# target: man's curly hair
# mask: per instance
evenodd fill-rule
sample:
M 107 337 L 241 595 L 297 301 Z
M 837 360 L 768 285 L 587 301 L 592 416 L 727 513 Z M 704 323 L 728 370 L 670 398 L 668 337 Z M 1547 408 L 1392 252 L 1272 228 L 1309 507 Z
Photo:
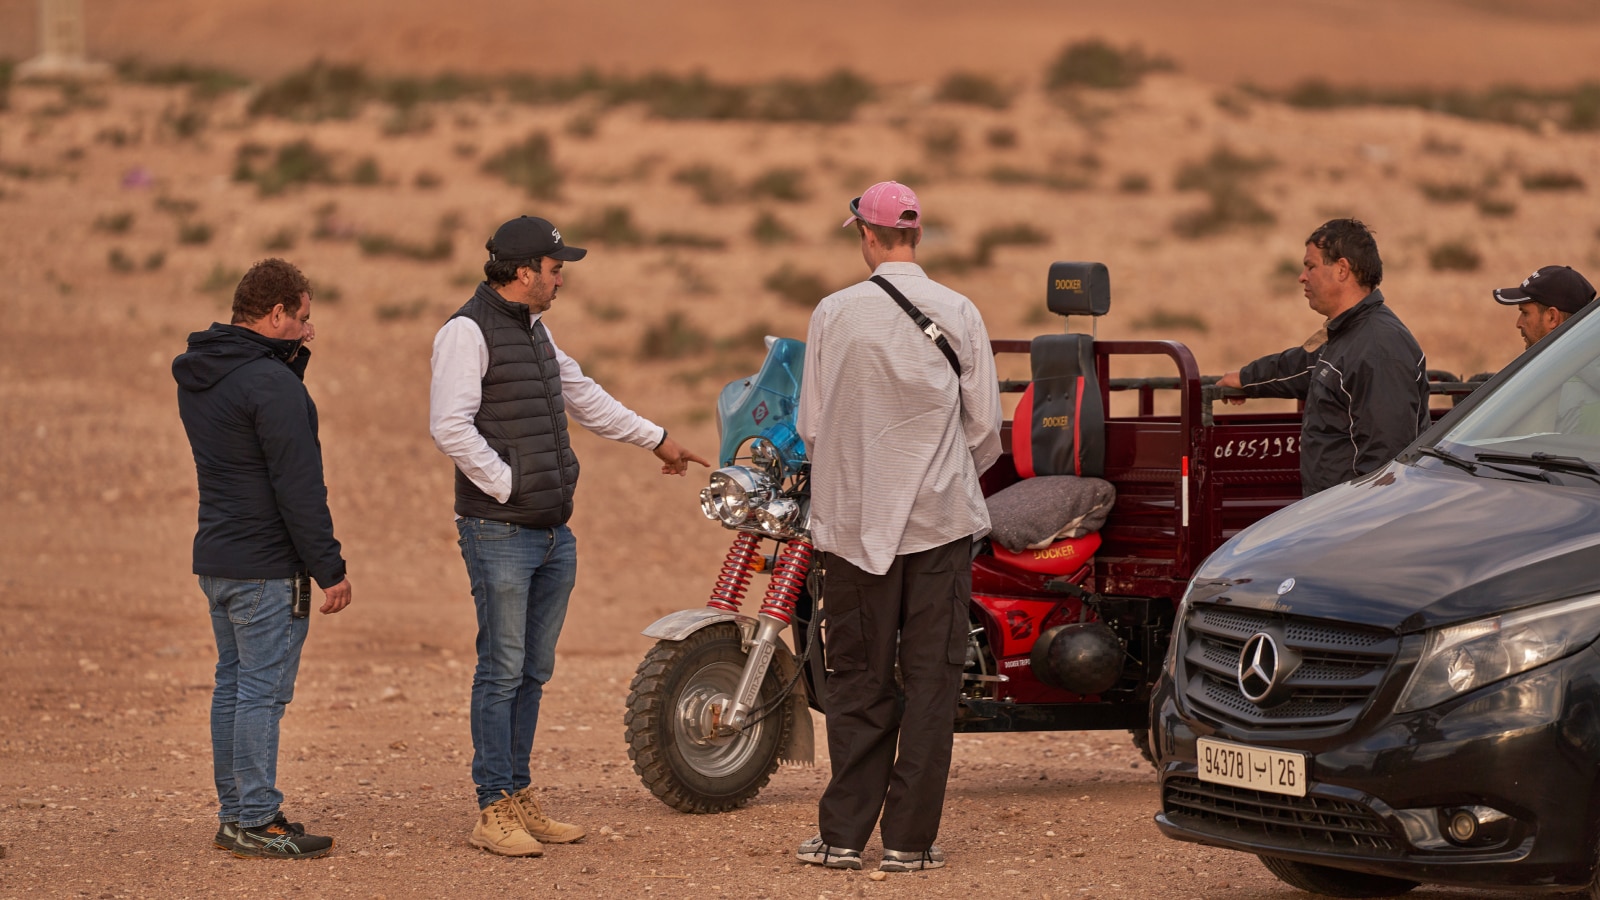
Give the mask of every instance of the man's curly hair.
M 313 292 L 309 281 L 296 266 L 280 258 L 271 258 L 255 263 L 242 278 L 234 293 L 232 308 L 232 324 L 253 323 L 270 314 L 276 305 L 282 303 L 287 314 L 294 315 L 300 308 L 302 295 L 309 295 Z

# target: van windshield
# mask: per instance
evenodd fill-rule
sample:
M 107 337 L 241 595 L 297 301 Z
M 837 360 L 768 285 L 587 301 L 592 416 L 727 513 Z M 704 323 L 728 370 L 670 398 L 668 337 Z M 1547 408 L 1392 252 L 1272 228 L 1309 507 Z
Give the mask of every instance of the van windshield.
M 1501 453 L 1558 455 L 1600 464 L 1600 315 L 1586 315 L 1568 328 L 1496 389 L 1439 439 L 1455 446 L 1457 453 L 1466 448 L 1476 456 Z

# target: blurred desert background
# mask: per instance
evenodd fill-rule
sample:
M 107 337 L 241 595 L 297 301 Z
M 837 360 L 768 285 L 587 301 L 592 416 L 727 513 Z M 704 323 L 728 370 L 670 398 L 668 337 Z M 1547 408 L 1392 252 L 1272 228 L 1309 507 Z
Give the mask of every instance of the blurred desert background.
M 38 47 L 37 2 L 0 0 L 0 897 L 218 894 L 444 896 L 495 887 L 677 896 L 960 893 L 1004 877 L 1016 896 L 1289 896 L 1256 862 L 1158 837 L 1154 778 L 1116 733 L 961 738 L 943 842 L 961 857 L 947 872 L 883 882 L 799 869 L 786 856 L 809 834 L 825 768 L 782 770 L 749 810 L 710 819 L 683 817 L 654 802 L 630 771 L 621 737 L 622 703 L 649 621 L 704 600 L 730 536 L 697 511 L 704 472 L 662 479 L 649 454 L 574 431 L 584 470 L 575 519 L 581 567 L 535 756 L 555 812 L 590 825 L 591 840 L 524 865 L 471 852 L 466 703 L 473 657 L 472 605 L 451 522 L 451 467 L 426 434 L 431 335 L 480 280 L 484 241 L 500 221 L 525 212 L 549 217 L 590 256 L 574 265 L 547 321 L 558 343 L 616 396 L 707 457 L 715 454 L 714 396 L 724 381 L 754 371 L 765 334 L 801 337 L 816 299 L 867 274 L 845 219 L 848 199 L 889 177 L 918 189 L 929 226 L 920 259 L 933 275 L 975 299 L 994 337 L 1024 338 L 1064 326 L 1042 307 L 1051 260 L 1099 260 L 1111 267 L 1114 303 L 1099 336 L 1182 340 L 1211 375 L 1301 340 L 1319 325 L 1296 284 L 1304 237 L 1326 218 L 1353 214 L 1375 228 L 1385 263 L 1384 293 L 1438 368 L 1461 374 L 1497 369 L 1522 350 L 1514 314 L 1488 295 L 1553 262 L 1600 276 L 1600 7 L 1589 0 L 1379 0 L 956 4 L 589 3 L 252 0 L 84 0 L 89 55 L 111 65 L 104 80 L 31 82 L 13 76 Z M 238 864 L 205 848 L 214 825 L 206 722 L 213 649 L 202 596 L 188 570 L 197 491 L 168 366 L 190 332 L 227 318 L 233 284 L 250 262 L 270 255 L 294 260 L 315 283 L 316 344 L 306 381 L 319 406 L 331 505 L 356 592 L 348 612 L 315 621 L 284 733 L 280 779 L 291 815 L 341 839 L 327 868 Z

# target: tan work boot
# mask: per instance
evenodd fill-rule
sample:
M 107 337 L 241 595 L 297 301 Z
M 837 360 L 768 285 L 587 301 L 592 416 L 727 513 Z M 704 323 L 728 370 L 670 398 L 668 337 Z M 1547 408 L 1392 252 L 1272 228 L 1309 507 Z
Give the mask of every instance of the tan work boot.
M 518 791 L 510 798 L 518 806 L 525 830 L 537 840 L 547 843 L 571 843 L 581 840 L 586 834 L 585 830 L 579 826 L 555 821 L 544 814 L 533 787 L 529 786 Z
M 508 796 L 480 810 L 480 816 L 469 840 L 472 845 L 498 855 L 513 857 L 536 857 L 542 855 L 543 848 L 539 840 L 530 835 L 524 826 L 521 814 L 514 800 Z

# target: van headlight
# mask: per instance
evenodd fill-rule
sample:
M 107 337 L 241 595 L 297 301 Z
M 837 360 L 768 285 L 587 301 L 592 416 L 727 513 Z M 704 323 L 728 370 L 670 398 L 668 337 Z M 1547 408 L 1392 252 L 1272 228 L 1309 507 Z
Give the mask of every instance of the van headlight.
M 1396 707 L 1397 713 L 1423 709 L 1565 656 L 1593 642 L 1600 633 L 1600 594 L 1594 594 L 1437 629 L 1430 631 L 1425 648 Z

